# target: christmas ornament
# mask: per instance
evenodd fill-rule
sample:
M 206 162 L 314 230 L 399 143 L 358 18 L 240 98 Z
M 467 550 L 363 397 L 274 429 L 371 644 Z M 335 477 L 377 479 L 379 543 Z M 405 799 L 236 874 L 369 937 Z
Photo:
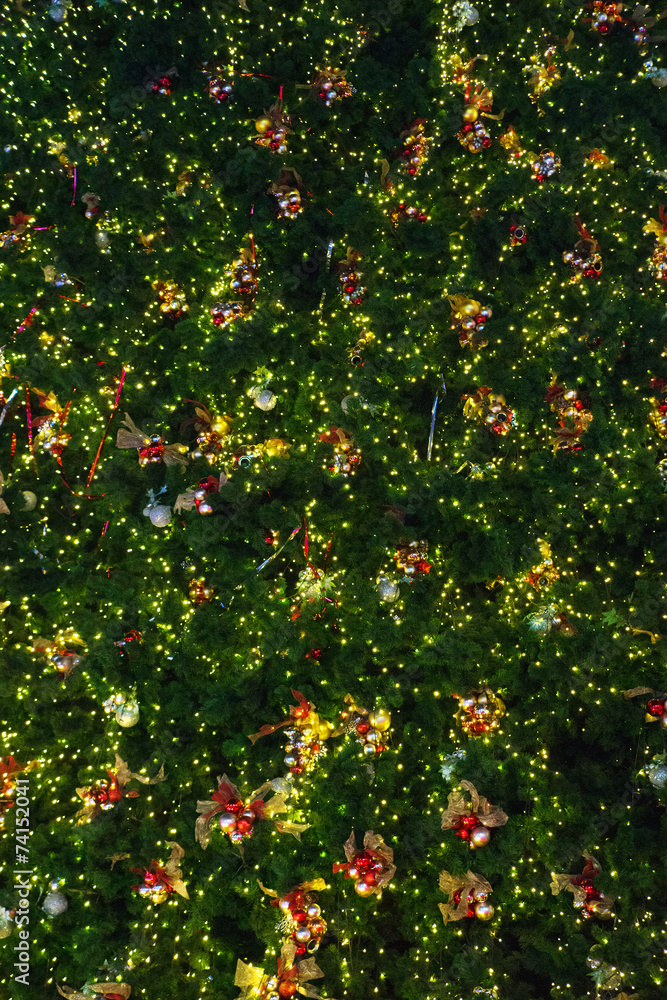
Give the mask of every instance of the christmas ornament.
M 148 93 L 152 93 L 159 94 L 163 96 L 171 96 L 172 90 L 179 75 L 176 67 L 173 66 L 168 69 L 153 68 L 145 67 L 144 88 Z
M 34 447 L 42 449 L 59 460 L 65 447 L 71 438 L 70 434 L 64 433 L 63 429 L 69 410 L 69 402 L 63 410 L 52 390 L 48 394 L 34 388 L 40 406 L 53 412 L 51 416 L 39 416 L 32 418 L 32 428 L 37 431 L 34 440 Z
M 452 9 L 452 15 L 455 19 L 454 30 L 460 32 L 464 27 L 474 25 L 479 19 L 479 11 L 466 0 L 457 0 Z
M 59 24 L 63 23 L 69 10 L 73 5 L 73 0 L 51 0 L 51 3 L 48 9 L 48 13 L 54 22 Z
M 386 845 L 380 835 L 371 830 L 365 832 L 362 851 L 357 849 L 353 830 L 344 845 L 346 863 L 334 863 L 332 870 L 335 873 L 343 871 L 345 879 L 352 878 L 356 893 L 363 897 L 375 895 L 380 899 L 382 895 L 382 889 L 390 883 L 396 871 L 396 867 L 393 863 L 393 850 Z
M 268 387 L 272 377 L 271 373 L 265 367 L 259 367 L 253 374 L 254 382 L 248 390 L 248 394 L 253 400 L 255 406 L 265 412 L 271 411 L 275 406 L 277 402 L 277 397 Z
M 127 696 L 122 693 L 117 693 L 111 696 L 103 703 L 103 707 L 106 713 L 115 715 L 116 722 L 123 728 L 130 728 L 137 724 L 140 715 L 138 702 L 136 698 L 136 691 L 134 688 Z
M 508 817 L 502 810 L 491 805 L 485 797 L 480 795 L 473 784 L 463 779 L 460 783 L 461 788 L 471 796 L 469 804 L 466 795 L 458 791 L 452 791 L 448 797 L 448 805 L 441 816 L 441 830 L 454 830 L 457 837 L 468 842 L 471 848 L 486 846 L 490 839 L 490 830 L 506 824 Z
M 50 917 L 58 916 L 67 911 L 69 903 L 67 897 L 62 893 L 56 890 L 61 882 L 57 880 L 50 884 L 50 890 L 45 896 L 42 905 L 43 911 Z
M 29 511 L 34 510 L 37 505 L 37 496 L 31 491 L 23 491 L 22 495 L 24 496 L 25 504 L 22 510 Z
M 165 485 L 156 493 L 151 489 L 147 490 L 149 499 L 148 505 L 143 510 L 143 515 L 148 517 L 153 525 L 160 528 L 165 527 L 169 524 L 172 515 L 171 508 L 164 504 L 159 503 L 157 498 L 167 490 Z
M 559 894 L 563 889 L 572 893 L 574 897 L 574 906 L 582 909 L 587 917 L 597 917 L 601 919 L 611 919 L 613 915 L 611 911 L 615 898 L 606 896 L 594 886 L 594 882 L 602 872 L 601 865 L 586 851 L 582 851 L 586 862 L 581 875 L 552 874 L 552 881 L 550 887 L 554 896 Z
M 332 726 L 317 714 L 314 703 L 310 702 L 296 689 L 292 689 L 292 694 L 299 704 L 290 707 L 290 714 L 279 723 L 263 725 L 257 733 L 248 736 L 253 745 L 262 736 L 269 735 L 283 727 L 289 727 L 286 731 L 287 740 L 285 763 L 293 774 L 298 775 L 313 769 L 316 761 L 327 751 L 323 744 L 333 732 Z
M 349 364 L 355 367 L 363 367 L 364 363 L 361 354 L 362 350 L 368 346 L 375 338 L 373 333 L 367 330 L 363 330 L 360 335 L 354 346 L 346 350 L 349 358 Z M 342 404 L 344 412 L 347 412 L 347 407 Z
M 90 992 L 97 994 L 102 994 L 102 1000 L 128 1000 L 131 993 L 131 986 L 122 982 L 113 981 L 109 982 L 94 984 L 85 983 L 84 992 L 76 991 L 65 985 L 56 985 L 58 992 L 68 1000 L 90 1000 Z
M 298 994 L 320 1000 L 319 993 L 310 984 L 311 980 L 322 977 L 323 973 L 312 957 L 306 959 L 295 964 L 297 953 L 297 945 L 291 940 L 283 943 L 275 975 L 265 975 L 264 970 L 238 960 L 234 983 L 241 990 L 238 1000 L 290 1000 Z
M 481 118 L 499 120 L 504 117 L 504 111 L 499 114 L 491 114 L 493 102 L 493 96 L 491 91 L 480 84 L 476 84 L 473 90 L 473 82 L 469 80 L 465 93 L 465 105 L 463 111 L 463 124 L 456 137 L 463 146 L 473 153 L 478 153 L 491 145 L 492 141 Z
M 656 242 L 650 266 L 653 274 L 658 280 L 663 280 L 667 279 L 667 215 L 665 214 L 664 205 L 659 206 L 659 222 L 652 218 L 644 225 L 643 230 L 644 234 L 653 233 L 656 238 Z
M 584 157 L 585 161 L 591 164 L 595 167 L 604 168 L 611 166 L 613 166 L 613 162 L 604 152 L 597 148 L 593 148 Z
M 288 808 L 285 801 L 284 784 L 273 781 L 266 782 L 248 796 L 244 802 L 239 791 L 226 775 L 218 778 L 218 790 L 212 794 L 212 800 L 197 801 L 197 811 L 199 815 L 195 825 L 195 839 L 205 850 L 211 841 L 211 829 L 217 824 L 223 833 L 227 834 L 233 844 L 240 844 L 243 839 L 252 836 L 255 823 L 265 820 L 272 820 L 278 833 L 290 833 L 299 841 L 301 833 L 308 829 L 311 825 L 282 820 L 278 821 L 273 818 L 278 814 L 287 812 Z M 266 801 L 264 796 L 272 792 L 271 798 Z
M 665 753 L 654 756 L 650 764 L 645 767 L 644 770 L 651 783 L 655 788 L 662 789 L 667 785 L 667 764 L 665 761 Z
M 567 251 L 563 253 L 563 261 L 571 266 L 574 273 L 569 283 L 576 283 L 583 278 L 598 279 L 603 271 L 603 266 L 599 252 L 600 248 L 597 242 L 582 224 L 579 216 L 575 216 L 575 223 L 582 238 L 575 245 L 573 251 Z
M 444 870 L 439 875 L 439 889 L 448 896 L 447 903 L 439 903 L 438 906 L 442 914 L 444 923 L 473 917 L 485 921 L 489 920 L 493 915 L 494 909 L 492 905 L 487 902 L 489 896 L 493 891 L 491 886 L 485 878 L 469 870 L 465 877 L 457 877 Z
M 322 877 L 300 884 L 297 888 L 281 896 L 276 892 L 266 888 L 258 879 L 258 884 L 263 892 L 272 897 L 271 905 L 279 909 L 282 918 L 277 927 L 278 931 L 292 941 L 295 947 L 295 956 L 299 958 L 307 954 L 313 955 L 318 949 L 322 938 L 326 932 L 327 926 L 321 915 L 317 892 L 326 889 L 326 884 Z
M 349 304 L 360 305 L 366 292 L 366 288 L 360 284 L 362 272 L 357 269 L 358 262 L 363 259 L 361 254 L 348 247 L 346 259 L 338 262 L 336 266 L 341 293 L 344 301 Z
M 331 425 L 328 431 L 318 435 L 318 440 L 333 444 L 333 460 L 327 466 L 329 471 L 336 474 L 340 473 L 345 477 L 354 473 L 361 460 L 361 451 L 353 446 L 353 436 L 349 435 L 344 429 Z
M 254 139 L 255 145 L 269 149 L 271 152 L 283 154 L 287 151 L 287 136 L 293 132 L 290 128 L 291 122 L 288 116 L 283 112 L 283 101 L 279 100 L 271 106 L 267 112 L 255 121 L 255 129 L 261 135 Z
M 274 183 L 268 188 L 268 193 L 277 199 L 278 218 L 294 218 L 303 211 L 303 207 L 301 191 L 302 184 L 301 179 L 295 171 L 291 171 L 298 186 L 291 185 L 289 173 L 284 173 L 278 183 Z
M 168 861 L 163 867 L 153 859 L 147 870 L 140 868 L 130 869 L 133 873 L 143 876 L 143 884 L 130 887 L 134 892 L 151 902 L 156 904 L 164 902 L 169 895 L 176 894 L 188 899 L 189 895 L 182 879 L 182 871 L 179 864 L 185 854 L 184 850 L 175 842 L 166 842 L 165 846 L 171 848 L 171 853 Z
M 646 707 L 645 721 L 650 723 L 659 721 L 663 728 L 667 728 L 667 693 L 660 695 L 656 695 L 648 700 Z
M 157 292 L 160 310 L 166 319 L 175 321 L 181 319 L 188 312 L 189 307 L 185 299 L 185 295 L 176 283 L 170 280 L 164 281 L 157 280 L 153 282 L 151 287 Z
M 319 71 L 311 87 L 311 91 L 323 101 L 326 107 L 330 107 L 334 102 L 353 95 L 356 91 L 346 80 L 344 73 L 340 70 L 328 68 Z
M 141 644 L 143 637 L 141 632 L 137 630 L 131 630 L 121 639 L 114 642 L 114 646 L 116 646 L 121 660 L 129 661 L 129 654 L 126 648 L 128 644 L 132 643 Z
M 510 226 L 510 246 L 513 247 L 525 244 L 527 240 L 527 231 L 525 226 L 515 225 Z
M 96 194 L 92 192 L 88 192 L 81 197 L 81 201 L 86 205 L 85 217 L 91 220 L 96 219 L 100 214 L 100 197 Z
M 401 582 L 411 582 L 430 572 L 431 565 L 426 558 L 428 551 L 428 541 L 413 541 L 406 544 L 402 543 L 397 547 L 395 557 L 397 568 L 404 574 Z
M 200 515 L 211 515 L 213 510 L 208 498 L 219 492 L 220 488 L 227 482 L 228 476 L 223 472 L 218 479 L 212 475 L 200 481 L 197 487 L 192 487 L 183 493 L 178 494 L 174 507 L 174 513 L 180 513 L 184 510 L 191 510 L 194 506 Z
M 521 156 L 525 151 L 521 145 L 519 138 L 513 126 L 509 125 L 503 134 L 499 136 L 499 142 L 511 157 L 517 158 Z
M 3 907 L 0 907 L 0 939 L 3 939 L 11 935 L 14 923 L 13 919 L 15 914 L 15 910 L 9 910 Z
M 400 594 L 400 589 L 398 583 L 383 575 L 377 578 L 376 582 L 378 595 L 384 602 L 392 603 L 397 600 Z
M 486 322 L 492 315 L 491 309 L 487 306 L 483 306 L 477 301 L 462 295 L 456 295 L 448 298 L 451 309 L 451 329 L 457 333 L 460 345 L 475 351 L 487 346 L 489 342 L 484 333 L 484 326 Z
M 514 412 L 508 407 L 504 396 L 496 392 L 487 386 L 480 386 L 474 394 L 465 394 L 461 398 L 464 403 L 464 415 L 467 419 L 474 420 L 494 434 L 500 436 L 506 435 L 516 423 Z
M 188 585 L 188 595 L 190 599 L 194 604 L 199 605 L 203 603 L 212 601 L 215 593 L 215 589 L 209 585 L 205 578 L 193 578 Z
M 219 103 L 224 103 L 229 99 L 233 91 L 233 85 L 227 78 L 227 74 L 224 68 L 216 65 L 214 61 L 210 60 L 201 67 L 206 79 L 206 88 L 207 92 L 212 99 Z
M 62 287 L 72 283 L 66 273 L 56 270 L 55 266 L 49 264 L 47 267 L 43 268 L 45 281 L 55 287 Z
M 609 3 L 608 0 L 590 0 L 588 5 L 592 12 L 592 17 L 582 19 L 591 24 L 591 29 L 602 35 L 607 35 L 617 20 L 622 21 L 620 14 L 623 8 L 623 3 Z
M 347 694 L 344 699 L 346 707 L 340 714 L 341 723 L 335 731 L 334 735 L 344 732 L 352 734 L 361 745 L 363 753 L 368 756 L 374 756 L 383 752 L 386 748 L 390 734 L 391 716 L 387 710 L 380 708 L 371 711 L 357 704 L 351 695 Z
M 163 436 L 159 434 L 149 435 L 138 428 L 128 414 L 124 413 L 123 427 L 118 430 L 116 441 L 116 447 L 120 449 L 137 449 L 140 466 L 162 462 L 168 466 L 180 465 L 184 467 L 187 463 L 187 446 L 177 444 L 165 445 Z
M 163 782 L 165 778 L 163 765 L 153 778 L 148 778 L 130 771 L 127 765 L 117 753 L 115 759 L 115 770 L 107 770 L 108 780 L 94 785 L 75 789 L 77 794 L 84 804 L 82 808 L 76 813 L 77 825 L 89 823 L 103 812 L 111 809 L 124 798 L 136 798 L 139 793 L 135 790 L 130 791 L 125 788 L 133 779 L 144 785 L 152 785 Z
M 504 702 L 486 685 L 481 688 L 472 690 L 463 696 L 457 696 L 459 701 L 459 707 L 455 717 L 457 722 L 468 735 L 474 738 L 478 738 L 497 729 L 505 712 Z
M 649 418 L 660 438 L 667 439 L 667 378 L 654 378 L 649 381 L 649 387 L 656 395 L 650 399 L 651 411 Z
M 0 248 L 6 250 L 14 246 L 22 250 L 27 248 L 30 234 L 30 223 L 34 221 L 34 217 L 19 212 L 14 216 L 9 216 L 12 229 L 0 234 Z
M 582 447 L 580 440 L 583 433 L 587 432 L 593 419 L 591 411 L 586 408 L 577 390 L 569 389 L 563 384 L 558 382 L 555 374 L 544 398 L 550 405 L 551 411 L 557 413 L 559 429 L 550 443 L 555 453 L 560 452 L 573 452 L 580 451 Z
M 30 772 L 35 766 L 37 762 L 32 762 L 27 765 L 22 765 L 11 755 L 0 758 L 0 829 L 4 828 L 5 820 L 5 813 L 14 806 L 14 800 L 17 794 L 17 785 L 27 779 L 21 779 L 19 775 Z
M 530 573 L 524 579 L 534 590 L 545 590 L 550 588 L 555 581 L 559 579 L 559 574 L 554 564 L 550 547 L 546 541 L 541 539 L 537 539 L 538 549 L 542 557 L 541 561 L 532 568 Z
M 552 60 L 557 50 L 557 46 L 553 44 L 548 47 L 544 53 L 542 62 L 540 56 L 531 57 L 530 65 L 523 70 L 529 73 L 528 84 L 532 92 L 528 97 L 536 105 L 541 96 L 547 92 L 560 81 L 561 77 L 560 71 Z M 573 40 L 575 32 L 571 32 Z
M 389 210 L 389 217 L 396 228 L 401 220 L 412 220 L 424 223 L 428 218 L 427 214 L 416 207 L 408 206 L 402 201 L 399 205 Z
M 424 135 L 427 119 L 417 118 L 399 133 L 399 137 L 402 141 L 402 147 L 395 157 L 402 159 L 405 166 L 405 171 L 409 176 L 414 177 L 418 175 L 427 158 L 430 144 L 430 140 Z
M 223 448 L 229 442 L 231 427 L 229 417 L 215 416 L 203 405 L 197 405 L 195 409 L 196 417 L 191 419 L 197 434 L 196 444 L 189 456 L 194 460 L 204 458 L 210 464 L 217 463 Z
M 240 257 L 233 262 L 231 269 L 230 286 L 232 291 L 242 296 L 242 300 L 228 301 L 217 301 L 211 308 L 211 313 L 214 325 L 224 327 L 238 319 L 247 317 L 252 310 L 257 290 L 257 264 L 254 249 L 245 248 L 240 251 Z
M 317 568 L 310 562 L 307 567 L 300 571 L 296 586 L 296 593 L 294 603 L 291 607 L 292 615 L 292 620 L 296 620 L 306 609 L 307 604 L 318 604 L 319 608 L 314 617 L 321 615 L 326 602 L 332 603 L 332 599 L 328 595 L 333 586 L 333 582 L 325 575 L 324 571 Z
M 35 640 L 33 648 L 34 652 L 45 653 L 59 672 L 59 678 L 64 679 L 79 665 L 83 657 L 73 647 L 79 647 L 82 653 L 85 648 L 85 644 L 73 629 L 59 630 L 54 640 L 50 640 L 40 637 Z
M 540 184 L 555 177 L 560 170 L 561 162 L 559 157 L 551 150 L 547 149 L 543 149 L 532 162 L 533 179 Z
M 546 635 L 553 630 L 568 636 L 574 635 L 578 631 L 569 621 L 566 614 L 553 604 L 543 605 L 535 611 L 526 616 L 525 620 L 531 630 L 542 636 Z

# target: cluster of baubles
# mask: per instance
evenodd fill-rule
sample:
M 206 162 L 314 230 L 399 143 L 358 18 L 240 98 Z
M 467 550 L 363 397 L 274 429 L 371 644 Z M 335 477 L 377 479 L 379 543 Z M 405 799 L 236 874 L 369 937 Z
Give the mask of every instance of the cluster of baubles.
M 394 556 L 397 568 L 404 574 L 404 579 L 409 582 L 429 573 L 432 564 L 427 561 L 428 549 L 428 542 L 424 540 L 416 540 L 398 545 Z
M 215 593 L 214 588 L 207 582 L 204 577 L 191 579 L 188 584 L 188 595 L 190 599 L 195 605 L 199 605 L 203 603 L 212 601 Z
M 337 69 L 326 69 L 320 71 L 313 83 L 312 88 L 319 98 L 324 103 L 326 107 L 330 107 L 334 102 L 353 95 L 356 91 L 347 81 L 342 71 Z
M 313 769 L 320 758 L 326 754 L 325 742 L 333 732 L 332 726 L 326 721 L 316 716 L 312 718 L 310 713 L 305 716 L 296 716 L 293 725 L 286 730 L 287 743 L 285 747 L 284 763 L 293 775 L 300 775 Z
M 242 800 L 230 798 L 225 804 L 225 811 L 218 818 L 218 824 L 222 832 L 228 835 L 232 843 L 238 844 L 245 838 L 252 836 L 255 822 L 260 818 L 252 808 L 247 808 Z
M 393 207 L 389 212 L 389 216 L 393 224 L 397 227 L 400 220 L 410 220 L 424 222 L 428 219 L 427 214 L 417 207 L 411 206 L 407 206 L 403 201 L 397 206 Z
M 481 303 L 464 295 L 456 295 L 449 298 L 451 309 L 451 329 L 456 332 L 461 346 L 476 351 L 488 345 L 489 341 L 485 334 L 484 328 L 487 321 L 493 315 L 490 306 L 482 306 Z
M 289 117 L 283 111 L 283 101 L 277 101 L 273 106 L 255 121 L 255 129 L 261 136 L 255 139 L 255 145 L 269 149 L 272 153 L 284 154 L 287 150 L 287 136 L 291 133 Z
M 228 442 L 230 435 L 231 427 L 228 417 L 214 416 L 206 411 L 205 415 L 200 415 L 194 427 L 198 432 L 195 446 L 189 456 L 194 460 L 203 458 L 210 464 L 215 464 L 220 457 L 223 447 Z
M 583 433 L 587 432 L 593 417 L 591 411 L 586 407 L 577 390 L 573 389 L 568 389 L 565 385 L 557 383 L 555 377 L 545 396 L 545 401 L 549 402 L 552 412 L 557 413 L 559 428 L 551 442 L 554 452 L 576 452 L 581 450 L 583 446 L 580 439 Z
M 481 117 L 480 107 L 476 104 L 465 104 L 462 115 L 463 123 L 456 137 L 463 146 L 473 153 L 478 153 L 491 146 L 492 140 Z
M 169 280 L 165 281 L 156 281 L 152 283 L 153 289 L 157 292 L 160 311 L 166 318 L 176 320 L 182 318 L 188 311 L 189 307 L 187 303 L 183 292 L 175 282 Z
M 358 268 L 358 262 L 363 259 L 360 253 L 350 248 L 347 253 L 347 258 L 336 265 L 341 293 L 344 301 L 349 304 L 360 305 L 366 292 L 366 288 L 361 283 L 362 272 Z
M 297 187 L 292 187 L 287 184 L 277 184 L 273 183 L 269 189 L 269 193 L 276 198 L 278 210 L 278 218 L 286 218 L 290 219 L 294 218 L 303 211 L 303 205 L 300 192 Z
M 550 150 L 545 149 L 540 152 L 531 165 L 534 179 L 537 183 L 542 183 L 547 180 L 553 179 L 560 170 L 561 165 L 561 161 L 557 154 Z
M 539 551 L 541 558 L 537 564 L 532 567 L 525 580 L 534 590 L 541 591 L 549 589 L 556 580 L 558 580 L 560 575 L 555 565 L 549 544 L 544 539 L 538 539 L 537 542 Z
M 426 119 L 417 118 L 405 129 L 400 133 L 400 137 L 403 141 L 403 145 L 397 156 L 405 163 L 405 170 L 408 175 L 414 177 L 418 175 L 427 157 L 428 153 L 430 140 L 425 136 Z
M 510 228 L 510 246 L 513 247 L 525 244 L 527 240 L 527 230 L 525 226 L 521 225 L 512 225 Z
M 225 79 L 225 70 L 212 62 L 208 62 L 202 67 L 202 71 L 205 75 L 206 79 L 206 89 L 209 96 L 217 102 L 221 103 L 229 99 L 233 90 L 233 86 L 229 81 Z
M 505 397 L 487 386 L 480 386 L 474 394 L 463 395 L 464 405 L 464 416 L 468 419 L 474 420 L 495 435 L 502 436 L 508 433 L 515 423 L 515 414 L 507 404 Z
M 456 714 L 456 720 L 467 735 L 478 738 L 496 730 L 500 724 L 500 720 L 505 713 L 505 706 L 503 701 L 485 684 L 482 688 L 472 690 L 463 696 L 458 696 L 459 708 Z
M 242 296 L 242 300 L 222 301 L 215 302 L 211 308 L 211 314 L 214 325 L 223 327 L 238 319 L 246 317 L 252 309 L 257 290 L 257 265 L 255 256 L 251 249 L 245 248 L 241 252 L 239 258 L 233 262 L 231 270 L 230 288 L 234 292 Z
M 349 694 L 345 699 L 347 707 L 341 714 L 341 719 L 349 732 L 355 735 L 362 748 L 363 753 L 368 756 L 373 756 L 386 750 L 388 734 L 391 724 L 391 716 L 389 712 L 381 708 L 371 711 L 357 704 Z
M 272 901 L 272 905 L 277 905 L 284 917 L 279 929 L 295 942 L 297 958 L 307 954 L 313 955 L 318 949 L 322 938 L 326 932 L 327 926 L 321 915 L 321 909 L 317 901 L 317 896 L 315 892 L 298 889 L 278 899 Z
M 353 347 L 347 349 L 347 353 L 349 358 L 349 364 L 355 367 L 362 367 L 364 363 L 362 356 L 362 350 L 370 344 L 374 338 L 374 334 L 370 331 L 364 329 Z
M 115 715 L 116 722 L 123 728 L 130 728 L 137 724 L 140 714 L 139 705 L 134 692 L 128 695 L 117 693 L 111 696 L 103 703 L 103 707 L 106 713 Z
M 667 692 L 665 694 L 651 698 L 647 703 L 646 710 L 646 714 L 645 718 L 647 722 L 654 722 L 659 721 L 663 728 L 667 728 Z

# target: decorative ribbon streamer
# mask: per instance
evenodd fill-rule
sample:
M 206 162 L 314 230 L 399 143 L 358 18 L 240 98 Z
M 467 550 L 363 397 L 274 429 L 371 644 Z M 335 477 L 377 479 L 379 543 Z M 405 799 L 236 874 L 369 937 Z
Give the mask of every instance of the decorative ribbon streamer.
M 29 312 L 23 321 L 19 326 L 13 335 L 12 340 L 16 337 L 19 333 L 24 331 L 26 327 L 31 325 L 33 320 L 34 316 L 38 310 L 38 306 L 34 306 Z
M 4 421 L 10 403 L 14 396 L 18 393 L 18 389 L 14 387 L 14 389 L 10 395 L 7 399 L 4 407 L 0 416 L 0 427 Z
M 126 368 L 123 366 L 120 380 L 113 407 L 111 412 L 108 418 L 106 428 L 99 446 L 94 460 L 90 470 L 86 484 L 87 489 L 90 485 L 105 442 L 108 434 L 112 419 L 118 407 L 123 386 L 126 374 Z
M 301 526 L 296 527 L 298 528 L 293 529 L 289 537 L 281 547 L 256 568 L 256 572 L 260 571 L 276 558 L 301 529 Z
M 73 193 L 70 207 L 73 207 L 75 204 L 75 199 L 77 183 L 77 171 L 76 166 L 74 166 L 73 179 Z
M 33 439 L 33 434 L 32 419 L 29 395 L 30 389 L 26 386 L 26 404 L 27 420 L 28 432 L 29 450 L 34 462 Z
M 644 634 L 648 635 L 651 639 L 651 643 L 653 644 L 660 640 L 661 636 L 660 635 L 647 630 L 630 627 L 630 631 L 634 634 Z
M 427 454 L 427 461 L 431 461 L 432 448 L 433 444 L 436 415 L 439 398 L 439 389 L 436 394 L 432 410 L 430 430 Z M 443 377 L 441 375 L 442 383 L 443 395 L 446 395 L 446 385 Z

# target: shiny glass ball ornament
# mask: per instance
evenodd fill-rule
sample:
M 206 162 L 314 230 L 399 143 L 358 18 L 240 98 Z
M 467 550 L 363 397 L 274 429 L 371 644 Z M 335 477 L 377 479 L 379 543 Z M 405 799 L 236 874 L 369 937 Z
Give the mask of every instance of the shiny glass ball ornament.
M 213 510 L 212 506 L 206 501 L 204 501 L 199 503 L 197 507 L 199 514 L 204 515 L 208 515 L 212 514 Z
M 157 527 L 165 527 L 170 523 L 172 514 L 171 508 L 162 504 L 156 504 L 144 509 L 144 516 L 148 516 L 152 524 Z
M 364 744 L 363 749 L 363 753 L 368 756 L 374 755 L 376 751 L 375 745 L 371 742 Z
M 490 830 L 486 826 L 481 825 L 471 830 L 469 838 L 471 845 L 477 848 L 485 846 L 489 843 L 491 836 Z
M 298 759 L 296 755 L 291 753 L 285 755 L 284 760 L 285 765 L 290 768 L 294 767 L 298 763 Z
M 355 865 L 351 865 L 348 869 L 348 874 L 350 879 L 355 879 L 359 877 L 360 873 Z
M 234 814 L 226 812 L 219 815 L 218 824 L 221 830 L 226 833 L 232 833 L 236 828 L 236 818 Z
M 275 976 L 271 976 L 267 981 L 266 986 L 267 991 L 271 993 L 276 992 L 278 988 L 278 981 Z
M 25 502 L 23 509 L 26 511 L 30 511 L 34 510 L 37 504 L 37 496 L 31 491 L 23 491 L 23 495 Z
M 257 132 L 261 134 L 265 134 L 268 130 L 272 128 L 273 122 L 271 118 L 267 116 L 261 116 L 255 120 L 255 128 Z
M 269 389 L 265 389 L 255 394 L 253 402 L 256 407 L 266 412 L 271 410 L 276 406 L 277 398 Z
M 287 913 L 290 911 L 290 901 L 287 899 L 281 898 L 278 904 L 279 908 L 282 912 Z M 268 989 L 268 983 L 267 986 Z
M 66 896 L 60 892 L 56 891 L 50 891 L 45 897 L 43 903 L 42 908 L 46 914 L 52 917 L 60 915 L 68 910 L 68 900 Z
M 105 231 L 101 230 L 97 230 L 95 233 L 95 242 L 98 247 L 102 249 L 107 248 L 110 244 L 110 240 L 108 235 Z
M 235 830 L 229 834 L 231 842 L 235 844 L 240 844 L 243 839 L 243 834 Z
M 242 817 L 237 820 L 236 829 L 237 834 L 245 835 L 249 835 L 252 829 L 253 821 Z
M 365 736 L 366 741 L 369 743 L 374 744 L 380 740 L 380 734 L 376 731 L 371 728 Z
M 321 915 L 321 908 L 316 904 L 309 904 L 306 911 L 307 915 L 311 920 L 315 920 L 317 918 Z
M 369 884 L 366 880 L 360 878 L 355 882 L 354 887 L 357 894 L 363 897 L 369 897 L 373 892 L 373 886 Z
M 379 598 L 383 601 L 390 603 L 394 602 L 399 597 L 400 591 L 399 584 L 385 576 L 380 576 L 377 581 L 377 591 Z
M 124 728 L 130 728 L 138 723 L 140 713 L 138 703 L 134 700 L 129 700 L 119 707 L 115 716 L 117 723 Z
M 308 942 L 311 938 L 311 930 L 307 927 L 298 927 L 295 932 L 294 936 L 297 942 L 304 944 Z
M 463 111 L 463 117 L 462 115 L 464 121 L 470 123 L 477 121 L 479 114 L 479 110 L 477 106 L 473 105 L 467 105 Z
M 475 915 L 479 920 L 487 921 L 492 918 L 494 912 L 494 908 L 489 902 L 478 902 L 475 906 Z
M 648 777 L 652 785 L 656 788 L 660 789 L 664 788 L 667 783 L 667 763 L 658 761 L 655 761 L 648 765 L 645 770 Z
M 288 1000 L 296 994 L 297 990 L 297 983 L 292 979 L 284 980 L 278 985 L 278 994 L 284 1000 Z

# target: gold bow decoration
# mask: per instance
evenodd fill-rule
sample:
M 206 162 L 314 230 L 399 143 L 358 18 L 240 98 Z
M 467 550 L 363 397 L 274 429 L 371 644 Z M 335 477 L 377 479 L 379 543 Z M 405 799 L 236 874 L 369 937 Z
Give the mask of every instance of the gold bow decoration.
M 106 982 L 104 983 L 90 984 L 86 986 L 86 990 L 92 990 L 94 993 L 101 994 L 105 997 L 118 997 L 122 1000 L 128 1000 L 131 993 L 131 987 L 129 984 L 116 982 Z M 90 1000 L 89 992 L 84 993 L 73 989 L 64 984 L 62 985 L 55 984 L 59 994 L 69 1000 Z
M 582 908 L 587 916 L 597 916 L 603 918 L 610 918 L 615 897 L 609 897 L 593 886 L 593 880 L 603 872 L 599 862 L 585 850 L 581 853 L 586 861 L 581 875 L 559 874 L 552 873 L 552 879 L 550 887 L 554 896 L 558 895 L 562 890 L 572 892 L 575 907 Z
M 490 804 L 486 797 L 478 793 L 474 785 L 466 780 L 461 780 L 460 785 L 464 792 L 457 790 L 452 791 L 449 795 L 447 808 L 443 811 L 441 819 L 441 829 L 448 830 L 455 828 L 461 817 L 467 817 L 474 816 L 480 825 L 490 828 L 500 827 L 507 823 L 508 817 L 503 810 Z M 470 795 L 470 803 L 465 793 Z
M 157 434 L 149 435 L 139 429 L 127 413 L 124 413 L 123 427 L 117 431 L 116 447 L 120 449 L 137 449 L 139 456 L 139 464 L 144 465 L 162 461 L 168 466 L 187 466 L 186 446 L 177 444 L 165 445 L 163 436 Z
M 448 896 L 447 903 L 438 903 L 445 924 L 463 919 L 470 916 L 476 916 L 480 919 L 489 919 L 493 912 L 493 907 L 485 902 L 493 891 L 489 882 L 482 876 L 469 870 L 464 877 L 453 875 L 443 869 L 439 877 L 439 889 Z M 477 915 L 476 908 L 483 904 L 485 908 Z

